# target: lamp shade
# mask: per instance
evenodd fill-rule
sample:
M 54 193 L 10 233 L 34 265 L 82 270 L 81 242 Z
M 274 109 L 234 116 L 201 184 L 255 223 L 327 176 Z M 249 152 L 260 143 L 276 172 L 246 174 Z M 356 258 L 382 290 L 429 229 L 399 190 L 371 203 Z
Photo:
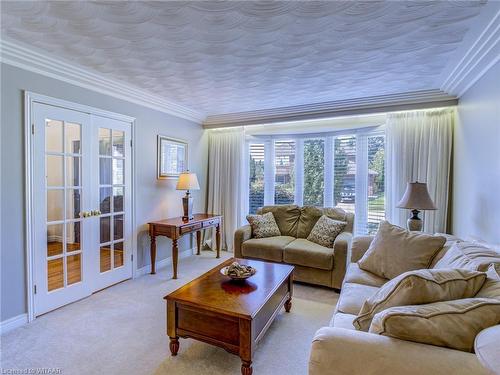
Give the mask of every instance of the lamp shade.
M 178 190 L 199 190 L 200 188 L 196 174 L 188 171 L 184 172 L 182 172 L 179 176 L 179 177 L 176 188 Z
M 397 206 L 399 208 L 413 209 L 420 210 L 436 210 L 437 208 L 434 204 L 429 194 L 426 183 L 413 182 L 409 182 L 407 185 L 406 191 Z

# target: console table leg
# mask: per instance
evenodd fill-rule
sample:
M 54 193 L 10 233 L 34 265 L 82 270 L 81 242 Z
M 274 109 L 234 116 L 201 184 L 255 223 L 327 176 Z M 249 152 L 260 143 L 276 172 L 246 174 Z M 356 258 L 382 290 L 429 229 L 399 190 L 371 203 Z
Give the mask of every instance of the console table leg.
M 169 346 L 171 353 L 172 356 L 176 356 L 178 352 L 180 346 L 179 342 L 178 337 L 173 337 L 175 338 L 170 337 L 170 341 Z
M 155 274 L 156 273 L 155 269 L 156 253 L 156 236 L 153 234 L 150 235 L 151 239 L 150 249 L 151 267 L 151 274 Z
M 177 239 L 173 239 L 172 242 L 172 253 L 173 273 L 173 279 L 177 279 L 177 274 L 178 254 L 178 246 Z
M 241 370 L 241 374 L 244 375 L 252 375 L 253 371 L 253 369 L 251 365 L 251 361 L 242 361 Z
M 201 231 L 197 231 L 196 233 L 197 249 L 197 254 L 195 255 L 200 255 L 201 247 Z
M 285 309 L 286 312 L 289 313 L 291 309 L 292 305 L 292 301 L 291 298 L 287 300 L 284 305 Z
M 216 228 L 216 246 L 217 254 L 216 258 L 220 258 L 220 225 L 217 225 Z

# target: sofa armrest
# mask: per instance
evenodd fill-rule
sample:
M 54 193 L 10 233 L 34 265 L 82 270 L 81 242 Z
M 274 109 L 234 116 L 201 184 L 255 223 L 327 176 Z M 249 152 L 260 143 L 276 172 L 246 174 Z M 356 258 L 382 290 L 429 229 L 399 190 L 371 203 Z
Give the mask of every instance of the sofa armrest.
M 324 327 L 317 331 L 313 340 L 309 363 L 309 375 L 323 375 L 327 374 L 344 375 L 358 374 L 383 375 L 390 374 L 423 375 L 431 374 L 436 375 L 464 375 L 468 374 L 483 375 L 489 374 L 480 363 L 475 354 L 439 347 L 411 342 L 365 332 L 340 328 Z
M 234 256 L 238 258 L 242 258 L 241 246 L 243 242 L 248 240 L 251 239 L 252 233 L 251 227 L 250 225 L 246 225 L 244 226 L 239 228 L 235 231 L 234 238 Z
M 374 237 L 375 236 L 357 236 L 353 238 L 352 245 L 351 257 L 350 262 L 354 263 L 361 259 L 364 254 L 368 249 Z
M 351 249 L 352 237 L 352 233 L 348 232 L 341 232 L 335 239 L 333 246 L 334 252 L 334 267 L 332 277 L 332 287 L 335 288 L 340 289 L 346 272 L 349 256 Z

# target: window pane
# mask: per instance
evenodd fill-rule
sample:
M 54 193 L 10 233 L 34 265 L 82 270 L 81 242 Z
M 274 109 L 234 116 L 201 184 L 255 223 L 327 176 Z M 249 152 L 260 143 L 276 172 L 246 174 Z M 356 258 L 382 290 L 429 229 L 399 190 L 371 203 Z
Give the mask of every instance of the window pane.
M 355 212 L 355 188 L 356 166 L 356 140 L 355 136 L 343 136 L 335 139 L 334 154 L 334 201 L 335 205 L 351 212 Z
M 66 258 L 67 262 L 67 285 L 70 285 L 81 281 L 81 254 L 77 254 L 69 256 Z
M 64 224 L 57 224 L 53 225 L 47 225 L 47 255 L 48 257 L 59 255 L 63 253 L 63 242 L 64 234 L 63 232 L 64 228 Z
M 124 133 L 123 131 L 113 130 L 112 134 L 113 144 L 113 148 L 112 146 L 113 152 L 113 156 L 123 157 L 124 155 Z
M 249 184 L 249 213 L 255 214 L 258 208 L 264 206 L 264 144 L 250 144 Z
M 66 123 L 65 126 L 66 148 L 65 151 L 67 153 L 80 153 L 80 138 L 81 140 L 80 131 L 81 125 L 74 123 Z
M 295 188 L 295 141 L 277 141 L 275 144 L 275 204 L 289 204 L 294 202 Z
M 303 204 L 305 205 L 318 206 L 323 206 L 324 190 L 324 140 L 320 139 L 308 140 L 304 141 L 304 181 Z
M 100 184 L 103 185 L 111 185 L 112 179 L 112 175 L 111 171 L 112 167 L 112 159 L 110 158 L 101 158 L 103 157 L 99 158 L 99 174 Z
M 99 154 L 102 155 L 111 155 L 111 129 L 99 128 Z
M 105 188 L 100 188 L 100 210 L 102 214 L 106 214 L 111 212 L 111 200 L 112 188 L 110 187 L 103 187 Z
M 123 184 L 124 182 L 124 160 L 122 159 L 113 159 L 113 174 L 112 178 L 113 180 L 113 184 Z
M 385 219 L 385 194 L 384 177 L 385 173 L 384 164 L 385 160 L 384 153 L 385 147 L 384 136 L 374 136 L 368 138 L 368 219 L 366 231 L 369 234 L 374 234 L 377 230 L 380 221 Z
M 81 174 L 81 170 L 80 157 L 75 157 L 69 156 L 71 157 L 66 157 L 66 170 L 67 186 L 79 186 L 80 184 Z
M 46 152 L 56 152 L 63 153 L 63 121 L 52 120 L 46 119 Z
M 51 186 L 64 187 L 63 161 L 63 156 L 47 155 L 46 160 L 47 186 Z

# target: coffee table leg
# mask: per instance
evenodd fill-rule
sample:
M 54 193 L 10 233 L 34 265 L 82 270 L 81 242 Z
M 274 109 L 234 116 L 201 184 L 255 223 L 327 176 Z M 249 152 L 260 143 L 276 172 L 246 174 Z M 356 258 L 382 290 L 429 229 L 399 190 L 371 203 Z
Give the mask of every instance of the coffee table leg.
M 252 362 L 250 361 L 242 361 L 241 370 L 241 374 L 244 375 L 252 375 L 253 369 L 251 365 Z
M 172 356 L 176 356 L 178 352 L 180 344 L 179 343 L 178 337 L 172 338 L 171 336 L 169 346 L 171 353 Z
M 284 305 L 285 309 L 285 310 L 287 313 L 290 312 L 292 306 L 292 302 L 291 298 L 287 300 Z

